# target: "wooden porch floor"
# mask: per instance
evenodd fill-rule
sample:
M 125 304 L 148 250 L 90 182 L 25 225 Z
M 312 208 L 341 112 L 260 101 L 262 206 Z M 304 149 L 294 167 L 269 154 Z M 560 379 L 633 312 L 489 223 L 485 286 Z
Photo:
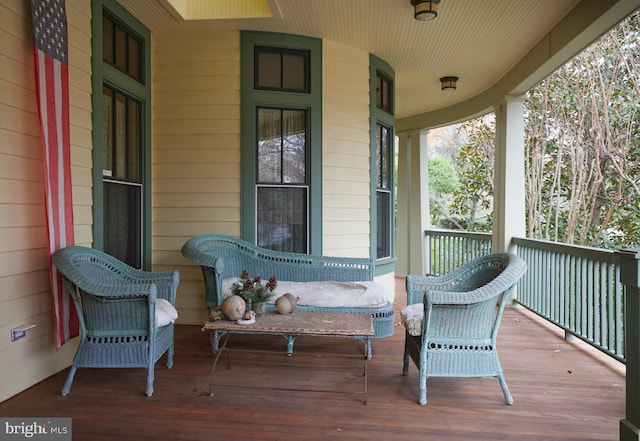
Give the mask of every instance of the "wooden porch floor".
M 497 379 L 428 379 L 428 406 L 417 405 L 417 369 L 412 365 L 408 377 L 402 376 L 403 331 L 399 325 L 393 338 L 373 342 L 373 358 L 368 365 L 369 378 L 368 405 L 363 405 L 359 395 L 227 387 L 217 389 L 214 397 L 207 396 L 212 359 L 208 337 L 198 326 L 177 326 L 175 364 L 172 370 L 166 369 L 164 358 L 156 365 L 154 397 L 144 396 L 145 371 L 141 369 L 79 369 L 69 396 L 61 398 L 60 391 L 68 373 L 67 369 L 0 404 L 0 414 L 4 417 L 72 417 L 73 440 L 173 440 L 369 440 L 520 440 L 617 440 L 619 420 L 624 417 L 625 403 L 624 366 L 577 342 L 565 342 L 561 333 L 519 308 L 508 308 L 503 319 L 499 340 L 499 351 L 509 386 L 515 401 L 512 407 L 505 404 Z M 287 387 L 304 383 L 315 389 L 348 389 L 361 387 L 361 380 L 350 366 L 339 378 L 313 367 L 333 364 L 335 357 L 319 356 L 317 352 L 362 353 L 362 344 L 353 339 L 298 338 L 292 359 L 299 360 L 302 370 L 280 372 L 278 368 L 260 368 L 223 370 L 221 377 L 239 385 L 244 375 L 251 375 L 274 387 Z M 233 344 L 284 349 L 284 339 L 276 337 L 259 340 L 238 335 Z M 402 279 L 398 279 L 396 309 L 405 304 Z M 264 356 L 256 353 L 250 361 L 260 362 Z

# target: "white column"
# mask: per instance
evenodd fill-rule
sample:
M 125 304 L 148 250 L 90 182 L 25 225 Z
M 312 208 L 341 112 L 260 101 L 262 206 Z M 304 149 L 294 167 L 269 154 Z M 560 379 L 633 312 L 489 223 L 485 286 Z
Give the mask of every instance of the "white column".
M 520 96 L 516 97 L 508 96 L 502 104 L 496 109 L 496 145 L 494 171 L 494 212 L 492 246 L 494 252 L 505 251 L 515 252 L 515 246 L 510 242 L 514 236 L 526 237 L 525 172 L 524 145 L 525 136 L 524 123 L 524 97 Z
M 408 274 L 419 275 L 426 274 L 426 260 L 424 232 L 429 226 L 430 212 L 429 208 L 428 163 L 426 133 L 412 132 L 399 134 L 397 198 L 396 241 L 396 252 L 397 258 L 396 275 L 403 276 Z

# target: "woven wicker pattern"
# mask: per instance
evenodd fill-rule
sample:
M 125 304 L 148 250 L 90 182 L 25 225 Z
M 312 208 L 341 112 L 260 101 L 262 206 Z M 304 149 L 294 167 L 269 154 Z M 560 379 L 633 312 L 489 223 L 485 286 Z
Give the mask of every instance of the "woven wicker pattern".
M 305 254 L 279 252 L 258 247 L 243 240 L 224 235 L 202 235 L 193 238 L 186 242 L 182 249 L 182 254 L 202 267 L 205 286 L 205 302 L 207 307 L 214 307 L 220 304 L 223 298 L 222 291 L 222 279 L 239 276 L 245 268 L 253 275 L 269 276 L 276 275 L 279 280 L 298 282 L 317 281 L 364 281 L 373 280 L 374 264 L 371 259 L 363 258 L 333 257 Z M 375 338 L 385 338 L 393 335 L 394 327 L 394 306 L 390 303 L 380 308 L 325 308 L 297 305 L 297 311 L 347 312 L 372 314 L 374 323 Z M 218 341 L 219 335 L 215 332 L 213 340 Z
M 150 272 L 138 270 L 100 251 L 80 246 L 72 246 L 57 251 L 53 256 L 53 262 L 62 276 L 72 296 L 79 318 L 81 334 L 80 341 L 71 369 L 62 391 L 63 397 L 68 394 L 78 367 L 109 368 L 138 367 L 147 369 L 146 395 L 151 396 L 153 392 L 154 365 L 163 354 L 167 353 L 167 365 L 170 369 L 173 365 L 174 339 L 173 323 L 159 328 L 155 326 L 155 300 L 161 298 L 174 305 L 179 278 L 178 272 Z
M 424 312 L 421 336 L 412 336 L 406 331 L 403 370 L 404 375 L 408 374 L 409 359 L 413 360 L 419 371 L 419 403 L 423 405 L 427 403 L 426 388 L 427 378 L 431 376 L 458 377 L 498 377 L 506 403 L 512 404 L 513 400 L 506 383 L 496 349 L 496 339 L 503 311 L 511 290 L 526 271 L 526 263 L 516 255 L 508 253 L 495 253 L 478 258 L 443 276 L 435 277 L 408 276 L 406 280 L 407 304 L 424 303 Z

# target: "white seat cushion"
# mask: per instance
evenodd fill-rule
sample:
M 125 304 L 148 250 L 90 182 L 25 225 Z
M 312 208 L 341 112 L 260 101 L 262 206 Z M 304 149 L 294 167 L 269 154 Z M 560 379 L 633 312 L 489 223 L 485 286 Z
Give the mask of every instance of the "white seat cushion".
M 422 327 L 424 315 L 424 306 L 422 303 L 406 305 L 401 311 L 401 320 L 408 333 L 413 336 L 420 336 L 422 333 Z
M 380 284 L 374 281 L 342 282 L 328 281 L 295 282 L 285 281 L 278 281 L 275 296 L 270 299 L 268 303 L 274 303 L 276 299 L 287 292 L 299 298 L 297 305 L 316 307 L 353 308 L 362 307 L 381 307 L 393 301 L 393 296 Z M 223 279 L 223 297 L 230 296 L 233 283 L 238 282 L 238 278 Z
M 156 299 L 155 324 L 156 327 L 162 327 L 174 322 L 178 317 L 178 313 L 175 307 L 168 301 L 164 299 Z

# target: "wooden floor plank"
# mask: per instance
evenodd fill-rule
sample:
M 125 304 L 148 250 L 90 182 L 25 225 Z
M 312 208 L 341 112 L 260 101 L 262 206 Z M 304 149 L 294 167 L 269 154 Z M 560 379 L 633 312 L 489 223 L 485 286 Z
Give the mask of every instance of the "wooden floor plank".
M 397 325 L 394 337 L 373 342 L 373 359 L 368 362 L 368 404 L 364 406 L 360 395 L 256 389 L 231 387 L 217 391 L 213 398 L 208 396 L 209 376 L 213 359 L 207 334 L 201 333 L 201 326 L 176 326 L 175 368 L 167 370 L 164 359 L 156 365 L 154 397 L 145 397 L 145 371 L 141 369 L 79 369 L 68 397 L 60 397 L 60 391 L 69 370 L 63 371 L 0 404 L 0 414 L 4 417 L 72 417 L 73 440 L 174 440 L 303 440 L 307 441 L 324 439 L 385 441 L 392 440 L 458 440 L 581 441 L 618 439 L 618 421 L 625 416 L 624 366 L 577 341 L 566 342 L 561 332 L 519 308 L 509 308 L 505 313 L 498 341 L 498 348 L 508 384 L 514 398 L 514 406 L 505 405 L 497 379 L 431 378 L 428 382 L 428 406 L 417 404 L 417 369 L 412 365 L 408 376 L 402 376 L 403 330 Z M 294 360 L 301 365 L 310 387 L 316 389 L 351 387 L 360 379 L 347 367 L 349 374 L 335 378 L 312 367 L 335 364 L 334 357 L 310 355 L 307 360 Z M 362 343 L 354 340 L 301 337 L 296 342 L 294 351 L 318 353 L 362 354 Z M 263 367 L 255 369 L 233 369 L 225 373 L 229 381 L 242 385 L 244 375 L 250 375 L 278 388 L 300 383 L 300 377 Z M 277 337 L 234 336 L 234 344 L 284 351 L 286 342 Z M 404 305 L 403 280 L 398 279 L 396 311 Z M 264 361 L 259 353 L 253 361 Z

